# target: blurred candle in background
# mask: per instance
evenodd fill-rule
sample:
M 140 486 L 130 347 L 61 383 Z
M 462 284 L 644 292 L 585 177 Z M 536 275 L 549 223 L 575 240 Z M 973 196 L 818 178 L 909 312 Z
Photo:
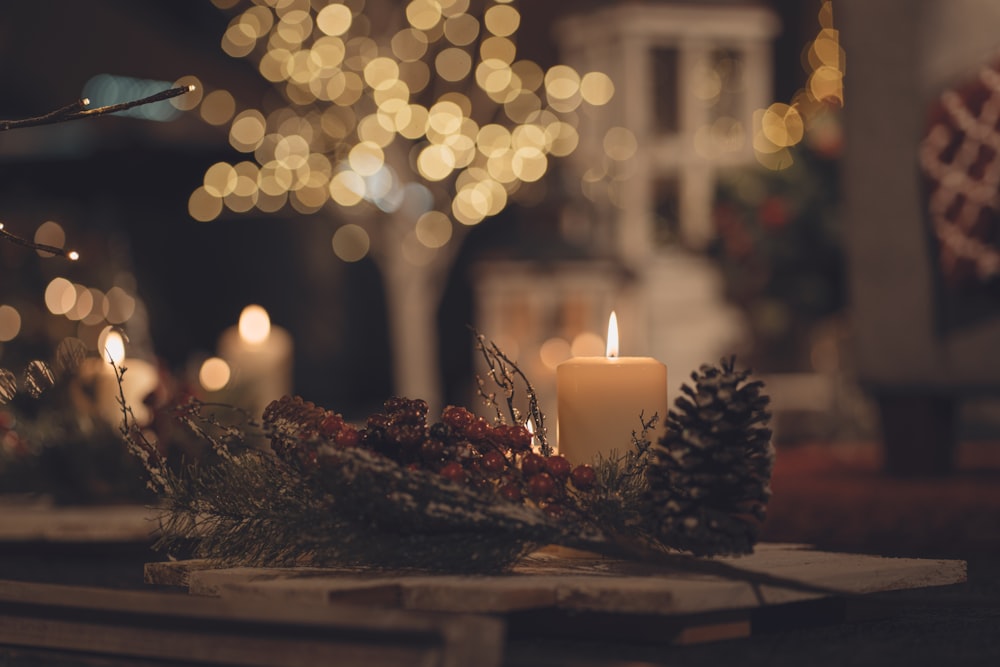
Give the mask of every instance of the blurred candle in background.
M 652 357 L 619 357 L 617 317 L 612 311 L 609 321 L 606 357 L 576 357 L 561 363 L 557 368 L 557 439 L 559 452 L 575 464 L 592 464 L 598 454 L 608 457 L 613 449 L 622 455 L 632 447 L 631 433 L 641 431 L 640 413 L 646 421 L 657 413 L 662 425 L 668 408 L 667 387 L 667 366 Z
M 271 324 L 267 311 L 259 305 L 253 304 L 245 307 L 241 313 L 238 326 L 226 329 L 220 338 L 218 349 L 219 357 L 229 365 L 231 372 L 229 384 L 234 401 L 238 406 L 250 410 L 252 415 L 259 418 L 269 402 L 292 392 L 293 343 L 290 335 L 285 329 Z
M 154 364 L 141 359 L 126 357 L 126 349 L 125 340 L 119 332 L 109 328 L 99 338 L 98 342 L 101 355 L 100 363 L 101 367 L 94 380 L 96 384 L 96 405 L 98 413 L 108 424 L 117 425 L 122 422 L 123 414 L 120 402 L 121 393 L 139 426 L 146 426 L 151 423 L 153 414 L 146 402 L 147 398 L 156 391 L 160 384 L 159 372 Z M 122 378 L 120 392 L 114 367 L 125 369 Z

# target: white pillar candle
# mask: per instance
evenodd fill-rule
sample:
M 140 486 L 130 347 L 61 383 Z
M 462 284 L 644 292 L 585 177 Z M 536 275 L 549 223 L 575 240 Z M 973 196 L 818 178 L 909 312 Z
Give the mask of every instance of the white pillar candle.
M 86 358 L 80 368 L 80 378 L 87 383 L 93 382 L 94 409 L 101 418 L 109 424 L 116 427 L 121 424 L 124 415 L 120 401 L 123 395 L 126 405 L 131 411 L 137 425 L 141 427 L 147 426 L 152 422 L 153 414 L 145 400 L 161 386 L 159 372 L 155 365 L 145 360 L 125 357 L 125 341 L 117 331 L 109 330 L 98 339 L 102 358 Z M 124 370 L 120 388 L 116 368 Z
M 293 346 L 290 334 L 280 327 L 272 326 L 266 310 L 257 305 L 250 305 L 243 309 L 238 326 L 229 328 L 223 332 L 218 345 L 219 355 L 230 367 L 232 374 L 229 385 L 232 389 L 235 401 L 250 411 L 253 416 L 259 417 L 268 403 L 290 393 L 292 389 L 292 374 Z
M 575 464 L 593 464 L 598 453 L 607 458 L 614 449 L 622 455 L 632 447 L 631 433 L 641 431 L 640 414 L 645 421 L 658 413 L 662 425 L 668 408 L 667 387 L 667 366 L 652 357 L 618 357 L 617 317 L 612 313 L 609 323 L 607 357 L 576 357 L 557 366 L 557 435 L 559 452 Z

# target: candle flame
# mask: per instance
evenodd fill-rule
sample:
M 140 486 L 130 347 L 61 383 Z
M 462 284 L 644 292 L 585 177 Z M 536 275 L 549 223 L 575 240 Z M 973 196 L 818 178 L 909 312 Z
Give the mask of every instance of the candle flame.
M 614 358 L 619 356 L 619 336 L 616 312 L 612 311 L 609 318 L 607 342 L 606 355 L 609 358 Z
M 112 363 L 120 365 L 125 356 L 125 344 L 122 336 L 118 331 L 111 330 L 105 335 L 102 347 L 104 360 L 108 363 Z
M 259 344 L 265 341 L 269 337 L 271 325 L 268 313 L 264 308 L 256 304 L 252 304 L 245 307 L 241 313 L 239 320 L 238 327 L 240 338 L 246 342 L 252 344 Z

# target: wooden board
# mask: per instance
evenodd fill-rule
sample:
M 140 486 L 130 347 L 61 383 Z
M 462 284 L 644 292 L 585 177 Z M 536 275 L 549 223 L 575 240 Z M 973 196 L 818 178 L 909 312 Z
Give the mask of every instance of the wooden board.
M 141 542 L 150 541 L 158 526 L 155 510 L 139 505 L 122 505 L 71 507 L 58 507 L 43 503 L 15 502 L 8 500 L 0 500 L 0 542 L 54 542 L 58 543 L 115 542 Z
M 260 601 L 202 598 L 172 593 L 133 591 L 0 581 L 0 645 L 49 651 L 69 651 L 103 657 L 166 660 L 172 664 L 183 663 L 301 667 L 332 665 L 371 667 L 406 665 L 453 667 L 473 664 L 495 667 L 501 662 L 504 625 L 499 619 L 460 615 L 420 614 L 396 610 L 368 610 L 355 607 L 282 604 Z
M 380 573 L 316 568 L 212 568 L 203 560 L 146 564 L 146 582 L 183 587 L 195 595 L 230 599 L 318 605 L 343 604 L 414 611 L 491 614 L 507 618 L 512 631 L 551 632 L 561 637 L 575 629 L 586 635 L 590 621 L 614 619 L 630 638 L 662 638 L 668 641 L 699 641 L 749 635 L 756 611 L 788 605 L 895 590 L 954 584 L 966 581 L 966 565 L 963 561 L 894 558 L 816 551 L 800 545 L 763 544 L 753 555 L 736 559 L 717 559 L 720 563 L 738 566 L 746 571 L 807 584 L 814 591 L 755 583 L 699 572 L 683 572 L 656 565 L 621 561 L 565 550 L 544 550 L 529 557 L 510 574 L 498 576 L 470 576 Z M 551 622 L 561 617 L 568 623 Z

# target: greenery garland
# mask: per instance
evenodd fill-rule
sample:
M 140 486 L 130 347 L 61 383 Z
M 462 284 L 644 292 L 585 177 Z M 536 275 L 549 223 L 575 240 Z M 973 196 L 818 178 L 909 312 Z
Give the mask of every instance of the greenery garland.
M 136 425 L 122 393 L 119 398 L 125 418 L 121 429 L 130 450 L 140 458 L 149 475 L 149 486 L 161 497 L 161 532 L 156 548 L 176 557 L 203 557 L 224 565 L 263 566 L 307 565 L 454 572 L 495 572 L 507 570 L 531 550 L 550 544 L 633 558 L 669 560 L 681 552 L 671 547 L 683 542 L 689 553 L 713 555 L 749 553 L 756 530 L 741 531 L 736 540 L 706 524 L 701 532 L 678 541 L 675 523 L 664 521 L 661 509 L 668 486 L 662 483 L 662 458 L 669 455 L 670 439 L 650 440 L 659 416 L 638 418 L 631 445 L 624 451 L 575 468 L 562 457 L 548 453 L 543 434 L 535 452 L 516 404 L 527 398 L 531 419 L 544 424 L 532 387 L 520 369 L 494 345 L 476 337 L 498 392 L 489 392 L 480 381 L 480 394 L 497 415 L 491 423 L 453 405 L 444 409 L 440 421 L 428 425 L 424 401 L 394 398 L 361 429 L 345 423 L 341 416 L 292 396 L 273 402 L 264 413 L 262 423 L 227 424 L 196 399 L 179 408 L 178 417 L 213 448 L 216 456 L 179 468 L 168 466 L 156 447 Z M 754 499 L 766 498 L 771 464 L 735 467 L 753 471 L 753 478 L 740 481 Z M 764 517 L 761 504 L 747 515 L 744 499 L 730 495 L 729 521 L 757 524 Z M 747 438 L 747 459 L 761 460 L 761 437 Z M 766 417 L 766 396 L 754 403 L 755 430 Z M 717 373 L 733 375 L 731 359 Z M 745 385 L 746 371 L 734 383 L 736 390 Z M 715 504 L 715 515 L 726 514 L 728 508 Z M 748 383 L 751 391 L 759 394 L 759 383 Z M 690 396 L 705 388 L 685 389 Z M 719 468 L 720 480 L 730 472 Z

